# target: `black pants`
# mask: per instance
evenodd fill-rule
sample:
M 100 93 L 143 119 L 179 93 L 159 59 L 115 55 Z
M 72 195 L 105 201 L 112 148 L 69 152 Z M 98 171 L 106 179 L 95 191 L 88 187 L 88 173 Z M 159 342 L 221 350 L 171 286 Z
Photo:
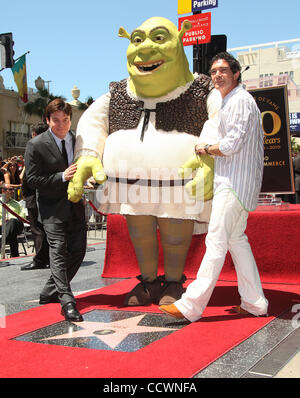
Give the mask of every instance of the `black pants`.
M 77 272 L 82 262 L 86 252 L 87 238 L 87 231 L 86 224 L 79 223 L 74 214 L 65 222 L 52 224 L 43 224 L 50 250 L 50 265 L 51 275 L 49 279 L 46 283 L 41 293 L 41 295 L 48 297 L 58 294 L 58 297 L 62 306 L 63 306 L 71 302 L 76 303 L 70 285 L 71 281 Z
M 6 244 L 9 244 L 11 257 L 18 257 L 19 255 L 17 236 L 18 235 L 22 233 L 24 227 L 23 222 L 15 218 L 13 218 L 6 221 Z M 0 226 L 1 230 L 1 234 L 2 232 L 2 226 Z
M 37 265 L 44 266 L 49 264 L 49 247 L 44 229 L 42 224 L 38 220 L 38 208 L 27 208 L 28 214 L 28 219 L 30 223 L 30 229 L 32 233 L 33 237 L 35 252 L 36 253 L 33 260 Z

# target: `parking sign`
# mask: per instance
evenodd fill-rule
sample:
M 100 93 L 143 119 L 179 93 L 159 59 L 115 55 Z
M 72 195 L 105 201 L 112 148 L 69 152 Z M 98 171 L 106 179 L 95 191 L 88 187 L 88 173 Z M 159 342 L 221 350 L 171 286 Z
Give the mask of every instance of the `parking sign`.
M 196 45 L 198 39 L 198 44 L 209 43 L 211 40 L 211 13 L 200 13 L 202 14 L 191 15 L 193 16 L 180 17 L 178 20 L 179 26 L 179 30 L 181 30 L 181 25 L 185 20 L 189 20 L 192 24 L 192 28 L 184 34 L 182 40 L 184 46 L 192 45 Z

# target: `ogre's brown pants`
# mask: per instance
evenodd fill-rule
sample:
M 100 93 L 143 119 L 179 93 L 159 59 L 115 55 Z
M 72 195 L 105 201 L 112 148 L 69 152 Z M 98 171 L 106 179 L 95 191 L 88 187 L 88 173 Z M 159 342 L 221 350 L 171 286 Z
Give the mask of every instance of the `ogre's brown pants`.
M 194 224 L 194 220 L 187 220 L 167 218 L 160 218 L 153 216 L 135 216 L 127 215 L 126 218 L 130 236 L 134 247 L 140 269 L 141 274 L 144 281 L 152 281 L 157 278 L 158 258 L 157 226 L 159 226 L 162 249 L 163 247 L 165 277 L 167 281 L 180 281 L 183 274 L 186 258 L 192 238 Z

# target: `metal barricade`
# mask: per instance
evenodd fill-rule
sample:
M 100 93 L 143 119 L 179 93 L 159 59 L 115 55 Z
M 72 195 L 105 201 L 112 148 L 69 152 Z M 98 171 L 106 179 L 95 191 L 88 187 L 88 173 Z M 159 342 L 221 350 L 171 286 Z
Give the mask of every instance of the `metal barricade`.
M 91 239 L 96 239 L 100 237 L 100 239 L 106 239 L 106 216 L 99 213 L 94 209 L 98 207 L 97 193 L 99 193 L 99 188 L 95 189 L 85 188 L 84 192 L 85 206 L 85 212 L 88 231 L 88 237 Z
M 9 211 L 10 210 L 7 210 L 5 206 L 6 202 L 5 194 L 3 192 L 1 195 L 1 200 L 4 205 L 0 204 L 2 208 L 2 217 L 1 224 L 2 222 L 1 231 L 1 259 L 5 259 L 6 257 L 6 239 L 2 238 L 6 236 L 6 227 L 7 215 Z M 29 244 L 27 234 L 26 236 L 26 220 L 21 217 L 20 218 L 17 214 L 13 214 L 15 217 L 20 219 L 24 224 L 23 232 L 17 236 L 18 242 L 22 244 L 23 250 L 25 255 L 27 255 L 27 251 L 24 245 L 25 242 L 27 244 L 27 248 L 31 248 L 30 247 L 34 248 L 34 247 L 33 243 L 32 246 Z M 17 187 L 19 188 L 8 188 L 14 190 L 14 193 L 12 199 L 14 199 L 20 202 L 21 204 L 21 188 Z M 4 265 L 3 261 L 1 265 Z M 24 239 L 24 241 L 19 239 Z M 28 220 L 27 224 L 29 224 Z M 24 206 L 23 204 L 20 205 Z
M 1 235 L 1 258 L 4 259 L 6 258 L 5 248 L 6 244 L 6 241 L 5 237 L 4 240 L 2 237 L 4 237 L 6 236 L 6 210 L 2 205 L 2 222 Z M 5 195 L 3 192 L 1 195 L 1 199 L 4 204 L 5 201 Z

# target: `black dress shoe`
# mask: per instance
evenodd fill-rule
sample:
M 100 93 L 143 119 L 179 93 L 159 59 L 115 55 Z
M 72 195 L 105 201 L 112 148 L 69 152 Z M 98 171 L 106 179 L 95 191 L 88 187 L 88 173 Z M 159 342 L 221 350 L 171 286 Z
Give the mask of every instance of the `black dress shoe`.
M 37 264 L 33 262 L 28 264 L 27 264 L 21 267 L 20 269 L 23 270 L 30 270 L 41 269 L 45 269 L 49 268 L 49 265 L 39 264 Z
M 45 304 L 54 303 L 58 303 L 60 302 L 57 295 L 49 296 L 40 295 L 39 304 Z
M 83 321 L 83 317 L 82 316 L 78 311 L 74 303 L 69 303 L 62 307 L 61 313 L 65 318 L 68 321 L 76 322 L 80 322 Z

